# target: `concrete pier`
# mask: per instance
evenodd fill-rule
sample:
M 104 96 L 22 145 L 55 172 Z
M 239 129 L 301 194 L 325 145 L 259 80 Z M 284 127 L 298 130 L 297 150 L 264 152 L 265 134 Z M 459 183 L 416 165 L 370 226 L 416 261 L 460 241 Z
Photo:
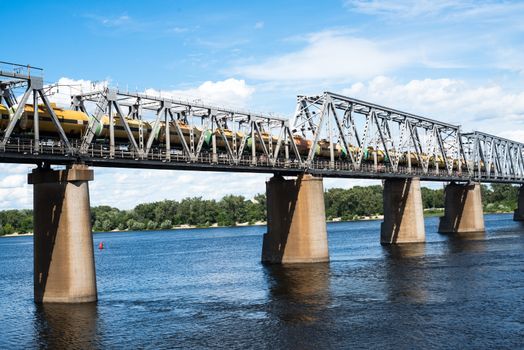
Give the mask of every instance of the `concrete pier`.
M 521 186 L 519 190 L 518 200 L 517 204 L 517 208 L 514 212 L 514 220 L 517 221 L 524 221 L 524 186 Z
M 440 218 L 439 229 L 439 233 L 455 233 L 482 232 L 485 230 L 480 183 L 475 183 L 459 184 L 452 182 L 445 189 L 445 209 L 444 216 Z
M 37 303 L 48 302 L 71 303 L 88 302 L 97 301 L 97 293 L 92 234 L 91 229 L 88 181 L 93 180 L 93 171 L 86 166 L 76 164 L 64 170 L 52 170 L 48 168 L 37 168 L 28 176 L 28 183 L 34 185 L 34 298 Z
M 385 179 L 383 196 L 384 216 L 384 220 L 381 226 L 381 244 L 419 243 L 425 241 L 425 233 L 423 209 L 419 177 L 409 179 Z
M 325 262 L 329 261 L 329 256 L 325 215 L 323 185 L 323 179 L 306 174 L 292 180 L 287 180 L 277 175 L 273 177 L 266 183 L 267 199 L 268 232 L 263 237 L 262 262 L 271 263 L 304 263 Z

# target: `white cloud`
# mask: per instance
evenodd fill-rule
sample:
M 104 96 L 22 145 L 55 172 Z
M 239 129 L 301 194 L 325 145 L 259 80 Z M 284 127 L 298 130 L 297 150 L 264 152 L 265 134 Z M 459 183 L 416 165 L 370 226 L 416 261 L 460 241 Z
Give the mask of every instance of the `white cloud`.
M 499 136 L 512 140 L 518 141 L 524 143 L 524 128 L 520 128 L 515 130 L 511 128 L 506 130 L 499 132 Z
M 174 33 L 178 34 L 187 32 L 189 29 L 185 27 L 175 27 L 168 29 L 168 32 Z
M 23 164 L 12 164 L 2 163 L 4 164 L 0 164 L 0 173 L 5 174 L 27 174 L 34 166 Z
M 346 6 L 358 12 L 375 15 L 383 15 L 401 17 L 435 16 L 449 10 L 470 10 L 474 8 L 475 4 L 470 1 L 441 1 L 419 0 L 399 0 L 395 1 L 373 0 L 349 0 L 345 2 Z
M 84 17 L 91 21 L 95 28 L 99 28 L 100 27 L 112 30 L 121 30 L 138 31 L 142 30 L 147 27 L 148 23 L 143 21 L 138 21 L 130 16 L 124 13 L 124 14 L 113 16 L 103 16 L 91 14 L 87 14 L 82 17 Z
M 346 81 L 350 79 L 364 79 L 394 70 L 414 61 L 417 55 L 413 51 L 396 49 L 388 44 L 345 35 L 345 33 L 337 31 L 325 31 L 307 36 L 306 41 L 307 45 L 298 51 L 273 57 L 261 63 L 237 67 L 236 72 L 249 78 L 264 80 L 281 81 L 300 81 L 316 79 L 325 80 Z
M 145 93 L 152 95 L 186 99 L 191 100 L 201 100 L 206 103 L 211 104 L 219 103 L 220 104 L 244 106 L 255 91 L 255 88 L 247 84 L 244 80 L 240 80 L 232 78 L 227 78 L 229 79 L 214 82 L 212 81 L 207 81 L 195 88 L 165 91 L 159 91 L 155 89 L 146 89 Z
M 524 91 L 513 92 L 505 90 L 502 86 L 495 84 L 480 86 L 473 86 L 465 81 L 447 78 L 441 79 L 434 79 L 412 80 L 406 83 L 401 83 L 391 78 L 383 76 L 379 76 L 367 82 L 357 82 L 350 87 L 342 90 L 343 94 L 414 113 L 454 124 L 462 124 L 465 131 L 476 130 L 508 137 L 510 129 L 513 136 L 520 137 L 516 141 L 524 142 L 524 138 L 520 136 L 524 130 Z
M 524 51 L 517 45 L 513 47 L 506 47 L 502 48 L 494 49 L 492 54 L 494 57 L 494 64 L 497 68 L 506 69 L 518 72 L 524 78 Z
M 131 22 L 131 18 L 127 15 L 120 15 L 122 16 L 112 17 L 106 17 L 100 18 L 100 23 L 105 26 L 110 27 L 117 27 L 129 24 Z
M 256 29 L 260 29 L 264 28 L 265 23 L 263 21 L 259 21 L 255 23 L 254 28 Z
M 158 90 L 151 88 L 145 90 L 143 93 L 154 96 L 160 96 L 176 98 L 188 100 L 200 100 L 205 103 L 210 104 L 222 104 L 234 106 L 245 106 L 255 91 L 255 87 L 248 84 L 243 80 L 229 78 L 221 81 L 206 81 L 198 86 L 185 89 L 167 90 Z M 62 107 L 69 107 L 71 103 L 71 95 L 93 91 L 99 91 L 109 86 L 111 82 L 109 78 L 102 81 L 79 80 L 63 77 L 58 80 L 57 85 L 47 89 L 50 101 Z
M 440 1 L 422 0 L 398 0 L 394 1 L 378 0 L 347 0 L 345 3 L 347 7 L 354 11 L 372 15 L 376 15 L 391 18 L 404 18 L 421 19 L 426 20 L 431 17 L 437 20 L 457 20 L 486 18 L 502 20 L 516 11 L 524 8 L 523 4 L 518 2 L 503 2 L 488 0 L 488 1 L 460 0 L 444 0 Z
M 445 0 L 441 1 L 421 0 L 400 0 L 396 1 L 378 0 L 346 0 L 345 5 L 352 12 L 374 16 L 373 20 L 382 22 L 381 38 L 390 37 L 398 41 L 400 47 L 409 48 L 417 47 L 426 54 L 417 60 L 427 68 L 462 68 L 466 67 L 482 69 L 486 75 L 488 69 L 503 69 L 523 74 L 524 68 L 522 49 L 524 27 L 522 23 L 522 15 L 524 11 L 524 2 L 520 1 L 470 0 Z
M 187 171 L 126 169 L 117 169 L 95 168 L 95 179 L 90 184 L 91 206 L 109 205 L 124 209 L 129 209 L 140 203 L 159 201 L 166 199 L 173 200 L 179 200 L 189 197 L 201 197 L 205 199 L 214 199 L 218 200 L 228 194 L 241 195 L 249 199 L 260 193 L 265 193 L 265 182 L 273 175 L 269 174 L 241 173 L 230 173 Z M 324 189 L 336 187 L 348 188 L 359 185 L 363 186 L 380 184 L 382 182 L 376 180 L 356 179 L 333 179 L 325 178 L 324 183 Z
M 206 199 L 219 199 L 228 194 L 242 195 L 251 199 L 256 193 L 265 193 L 265 181 L 271 176 L 267 174 L 240 174 L 192 171 L 116 169 L 95 168 L 95 180 L 90 184 L 92 205 L 109 205 L 127 209 L 131 208 L 140 203 L 159 201 L 164 199 L 179 200 L 189 197 L 202 197 Z
M 9 188 L 21 187 L 27 183 L 27 175 L 18 174 L 16 175 L 9 175 L 5 177 L 3 177 L 0 181 L 0 188 L 4 189 Z
M 0 178 L 0 210 L 3 210 L 17 208 L 30 208 L 32 205 L 32 195 L 31 186 L 27 184 L 27 175 L 34 166 L 22 164 L 5 164 L 0 164 L 0 174 L 2 175 Z
M 273 175 L 269 174 L 239 173 L 229 173 L 186 171 L 158 170 L 94 168 L 95 174 L 94 180 L 89 183 L 91 206 L 108 205 L 124 209 L 130 209 L 138 204 L 166 200 L 179 200 L 189 197 L 201 197 L 205 199 L 219 199 L 230 194 L 241 195 L 249 199 L 260 193 L 265 193 L 265 182 Z M 0 210 L 27 208 L 32 208 L 33 202 L 32 194 L 33 188 L 27 184 L 27 175 L 34 166 L 23 165 L 24 169 L 17 169 L 18 174 L 5 176 L 0 182 Z M 380 181 L 359 179 L 331 179 L 325 178 L 324 189 L 335 187 L 349 188 L 358 185 L 362 186 L 380 184 Z M 6 168 L 10 165 L 0 165 L 0 172 L 5 174 Z
M 32 193 L 31 189 L 29 185 L 19 186 L 21 187 L 7 188 L 0 188 L 0 210 L 3 210 L 19 208 L 23 208 L 27 209 L 32 207 Z
M 0 210 L 19 208 L 32 208 L 32 195 L 31 186 L 27 184 L 27 175 L 31 170 L 32 166 L 27 165 L 5 164 L 0 164 L 0 174 L 4 175 L 0 178 Z

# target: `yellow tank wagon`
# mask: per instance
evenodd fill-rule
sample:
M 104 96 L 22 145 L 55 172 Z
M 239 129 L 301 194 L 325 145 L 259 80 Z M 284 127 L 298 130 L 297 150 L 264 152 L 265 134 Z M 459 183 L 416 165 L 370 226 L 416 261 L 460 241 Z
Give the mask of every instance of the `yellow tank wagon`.
M 0 127 L 1 129 L 5 129 L 7 126 L 10 118 L 9 117 L 9 112 L 8 108 L 1 104 L 0 105 Z
M 53 103 L 50 104 L 56 116 L 66 135 L 73 138 L 83 135 L 88 125 L 89 118 L 85 113 L 77 111 L 63 109 L 58 107 Z M 43 105 L 38 105 L 39 127 L 40 134 L 47 135 L 56 135 L 57 131 L 56 127 L 47 108 Z M 20 130 L 27 132 L 33 131 L 34 121 L 34 105 L 25 105 L 24 110 L 19 122 L 19 126 Z
M 139 140 L 139 132 L 140 124 L 142 124 L 143 132 L 144 139 L 147 140 L 151 132 L 152 128 L 151 123 L 134 119 L 126 118 L 128 124 L 135 140 Z M 105 115 L 100 118 L 100 123 L 95 131 L 95 137 L 99 139 L 109 139 L 110 135 L 109 124 L 109 116 Z M 120 122 L 120 116 L 114 116 L 113 119 L 114 130 L 115 140 L 127 140 L 128 136 L 124 128 Z
M 82 112 L 60 108 L 55 103 L 50 104 L 59 122 L 67 136 L 72 139 L 81 138 L 85 133 L 89 124 L 90 117 Z M 186 143 L 190 144 L 190 134 L 192 129 L 196 146 L 196 144 L 204 132 L 204 145 L 210 146 L 213 132 L 188 125 L 181 121 L 171 121 L 169 134 L 171 146 L 181 148 L 183 142 L 177 130 L 177 124 L 182 132 L 182 136 Z M 165 144 L 166 133 L 165 122 L 159 122 L 158 129 L 154 127 L 154 123 L 132 119 L 125 117 L 127 122 L 136 141 L 139 139 L 139 128 L 142 127 L 144 140 L 148 139 L 152 132 L 155 128 L 154 144 Z M 267 148 L 271 143 L 274 150 L 277 146 L 278 138 L 267 132 L 261 132 L 262 142 L 257 134 L 254 140 L 248 135 L 245 151 L 246 153 L 254 147 L 259 154 L 263 152 L 262 140 Z M 14 133 L 27 134 L 32 134 L 34 126 L 34 106 L 29 104 L 25 106 L 19 122 Z M 226 140 L 218 130 L 214 131 L 217 148 L 222 151 L 227 150 L 227 143 L 232 147 L 234 135 L 238 146 L 245 135 L 241 132 L 237 132 L 227 129 L 223 129 Z M 40 135 L 57 136 L 57 131 L 49 113 L 43 105 L 38 105 Z M 376 149 L 370 146 L 364 149 L 362 162 L 373 163 L 385 164 L 390 162 L 384 151 Z M 404 152 L 399 155 L 393 148 L 388 155 L 394 159 L 399 156 L 399 165 L 406 166 L 410 163 L 412 167 L 421 166 L 418 156 L 414 152 L 408 153 Z M 339 159 L 349 159 L 349 151 L 356 160 L 362 149 L 349 144 L 349 150 L 337 142 L 334 146 L 334 158 Z M 100 123 L 95 131 L 95 140 L 106 142 L 109 138 L 109 117 L 106 115 L 101 117 Z M 295 135 L 292 140 L 301 156 L 305 157 L 309 154 L 313 144 L 312 140 L 308 140 L 301 136 Z M 316 157 L 320 159 L 329 159 L 331 155 L 330 144 L 328 140 L 323 139 L 318 141 L 314 152 Z M 113 119 L 114 123 L 115 141 L 128 141 L 128 136 L 120 122 L 120 115 L 115 115 Z M 437 166 L 443 170 L 447 165 L 442 156 L 429 156 L 423 153 L 421 157 L 423 162 L 429 162 L 430 167 Z M 0 104 L 0 129 L 6 128 L 13 113 L 8 107 Z M 478 163 L 460 163 L 461 170 L 465 171 L 468 167 L 486 171 L 486 165 L 482 161 Z M 447 160 L 448 164 L 453 164 L 453 170 L 459 170 L 459 161 L 448 156 Z M 491 163 L 490 170 L 494 171 L 495 165 Z
M 170 145 L 182 145 L 182 140 L 177 130 L 177 124 L 179 126 L 186 144 L 190 145 L 190 141 L 191 137 L 190 134 L 192 129 L 194 137 L 195 147 L 198 142 L 202 134 L 202 129 L 197 127 L 190 126 L 183 122 L 179 121 L 171 121 L 169 123 Z M 166 126 L 165 122 L 160 122 L 160 126 L 158 130 L 158 133 L 155 137 L 156 140 L 161 143 L 165 143 L 166 137 Z M 211 141 L 212 132 L 208 131 L 205 131 L 204 140 L 204 145 L 209 145 Z M 217 136 L 217 146 L 219 141 Z M 223 143 L 223 139 L 221 142 Z

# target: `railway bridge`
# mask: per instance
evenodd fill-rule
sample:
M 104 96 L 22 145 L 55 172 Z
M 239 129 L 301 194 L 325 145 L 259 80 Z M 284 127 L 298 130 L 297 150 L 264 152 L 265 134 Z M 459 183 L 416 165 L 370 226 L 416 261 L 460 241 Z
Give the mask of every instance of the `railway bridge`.
M 265 173 L 275 174 L 266 184 L 268 228 L 263 240 L 262 261 L 269 263 L 304 263 L 329 261 L 323 194 L 323 177 L 383 179 L 384 185 L 384 218 L 379 239 L 382 244 L 404 244 L 425 242 L 425 235 L 420 180 L 446 182 L 444 215 L 440 220 L 439 231 L 443 233 L 482 232 L 484 228 L 480 183 L 524 184 L 524 144 L 478 131 L 463 132 L 460 126 L 442 122 L 330 92 L 314 96 L 298 96 L 293 119 L 184 100 L 106 88 L 71 95 L 70 108 L 61 108 L 49 101 L 49 86 L 44 85 L 42 69 L 0 62 L 0 162 L 34 164 L 36 168 L 27 176 L 34 193 L 34 290 L 36 302 L 89 302 L 97 299 L 88 182 L 94 178 L 92 167 L 136 168 Z M 524 220 L 524 190 L 521 186 L 515 220 Z M 55 170 L 51 165 L 66 166 Z

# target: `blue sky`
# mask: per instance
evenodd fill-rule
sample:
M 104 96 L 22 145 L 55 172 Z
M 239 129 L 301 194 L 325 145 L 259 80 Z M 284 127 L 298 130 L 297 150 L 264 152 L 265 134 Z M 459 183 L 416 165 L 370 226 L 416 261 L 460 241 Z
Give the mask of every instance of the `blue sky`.
M 238 106 L 290 116 L 294 110 L 296 94 L 315 94 L 330 90 L 462 125 L 467 130 L 478 129 L 524 142 L 524 2 L 468 1 L 352 1 L 142 1 L 34 1 L 17 2 L 1 0 L 3 27 L 10 34 L 4 43 L 0 60 L 31 64 L 45 68 L 46 81 L 89 86 L 88 81 L 106 81 L 115 86 L 200 98 L 210 102 Z M 228 192 L 249 196 L 264 191 L 265 175 L 205 174 L 186 172 L 117 170 L 97 169 L 92 187 L 92 204 L 109 204 L 128 209 L 139 202 L 199 195 L 209 198 L 219 198 Z M 31 206 L 31 188 L 25 184 L 26 167 L 2 166 L 3 178 L 0 182 L 0 209 Z M 351 180 L 326 180 L 326 186 L 349 186 L 370 182 Z M 157 183 L 169 183 L 169 187 L 159 188 Z M 68 99 L 57 95 L 59 102 Z

